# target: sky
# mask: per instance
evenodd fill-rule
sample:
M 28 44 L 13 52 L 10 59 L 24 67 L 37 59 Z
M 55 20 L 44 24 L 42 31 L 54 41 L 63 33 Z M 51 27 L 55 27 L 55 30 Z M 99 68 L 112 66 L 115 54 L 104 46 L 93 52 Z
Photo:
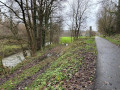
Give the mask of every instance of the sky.
M 91 25 L 94 31 L 97 31 L 97 23 L 96 25 L 97 18 L 96 17 L 100 4 L 96 4 L 101 0 L 91 0 L 91 4 L 93 4 L 93 5 L 90 10 L 89 14 L 89 18 L 87 20 L 87 24 L 86 22 L 87 26 L 86 30 L 88 30 Z M 68 1 L 64 3 L 65 8 L 63 10 L 61 13 L 64 15 L 62 16 L 66 16 L 64 18 L 65 21 L 64 22 L 63 29 L 65 30 L 69 30 L 70 20 L 66 17 L 68 12 L 69 12 L 70 8 L 70 3 L 71 3 L 75 0 L 66 0 Z M 7 0 L 0 0 L 1 1 L 5 2 Z
M 97 3 L 101 0 L 91 0 L 91 4 L 93 4 L 93 6 L 91 7 L 89 11 L 89 15 L 86 23 L 87 25 L 86 30 L 88 30 L 91 25 L 93 27 L 91 28 L 95 31 L 97 31 L 97 26 L 96 21 L 97 23 L 97 17 L 96 19 L 97 15 L 96 17 L 99 7 L 100 7 L 100 4 Z M 74 0 L 69 0 L 69 2 L 69 3 L 67 2 L 65 4 L 65 10 L 63 11 L 63 15 L 65 15 L 68 11 L 69 13 L 70 6 L 69 8 L 69 4 L 70 3 Z M 69 25 L 70 23 L 69 19 L 67 20 L 65 20 L 64 25 L 64 30 L 68 30 L 69 29 Z

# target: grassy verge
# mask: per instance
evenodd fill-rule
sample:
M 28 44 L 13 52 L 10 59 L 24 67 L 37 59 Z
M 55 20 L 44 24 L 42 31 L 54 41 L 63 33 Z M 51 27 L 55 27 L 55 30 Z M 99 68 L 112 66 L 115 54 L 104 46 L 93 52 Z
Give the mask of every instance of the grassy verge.
M 45 53 L 46 53 L 50 50 L 59 45 L 56 44 L 54 44 L 46 46 L 46 48 L 41 50 L 36 53 L 36 56 L 32 57 L 28 57 L 16 66 L 14 67 L 9 68 L 5 68 L 5 70 L 4 75 L 3 73 L 0 77 L 3 78 L 7 75 L 12 74 L 16 71 L 23 67 L 24 66 L 28 65 L 27 64 L 36 60 Z M 15 51 L 13 49 L 13 51 L 11 53 Z M 20 49 L 21 49 L 21 48 L 20 47 Z M 17 50 L 18 50 L 18 49 L 17 48 Z
M 19 73 L 16 73 L 16 75 L 12 78 L 8 79 L 4 84 L 0 85 L 0 89 L 4 88 L 3 89 L 11 90 L 16 87 L 17 83 L 18 84 L 29 77 L 31 77 L 38 72 L 38 71 L 49 63 L 53 62 L 55 60 L 53 58 L 55 57 L 50 58 L 52 57 L 48 58 L 47 58 L 41 61 L 37 61 L 40 60 L 36 58 L 38 58 L 47 51 L 49 50 L 47 49 L 50 49 L 56 46 L 52 46 L 43 51 L 39 52 L 38 52 L 36 57 L 29 58 L 29 59 L 24 61 L 20 64 L 18 65 L 14 68 L 13 68 L 11 73 L 15 73 L 14 72 L 15 71 L 21 67 L 25 66 L 30 63 L 34 65 L 30 65 L 32 66 L 28 68 L 26 66 L 27 69 L 21 71 L 23 72 Z M 31 63 L 32 62 L 36 61 L 35 60 L 39 63 L 35 64 Z M 63 52 L 65 49 L 64 47 L 64 49 Z
M 8 90 L 12 90 L 12 88 L 13 88 L 19 83 L 23 80 L 27 78 L 28 77 L 32 76 L 33 75 L 41 69 L 42 67 L 46 65 L 46 64 L 51 62 L 52 61 L 48 59 L 43 61 L 42 61 L 36 65 L 28 69 L 24 70 L 24 72 L 23 72 L 11 79 L 6 82 L 2 85 L 0 87 Z
M 20 63 L 15 67 L 10 69 L 10 73 L 12 73 L 21 67 L 24 66 L 33 61 L 36 60 L 45 53 L 49 50 L 50 50 L 58 45 L 53 44 L 55 45 L 51 45 L 45 46 L 47 47 L 43 50 L 37 52 L 35 57 L 29 57 L 25 60 Z
M 120 34 L 115 34 L 117 35 L 103 37 L 103 36 L 100 37 L 104 38 L 117 45 L 120 46 Z
M 34 75 L 42 68 L 47 64 L 50 63 L 50 67 L 47 69 L 46 69 L 44 73 L 38 75 L 37 78 L 34 79 L 31 84 L 30 84 L 23 88 L 26 90 L 66 90 L 66 88 L 64 84 L 66 80 L 67 81 L 70 80 L 76 72 L 78 72 L 82 67 L 87 69 L 87 68 L 84 64 L 86 63 L 85 54 L 91 53 L 96 56 L 96 53 L 95 42 L 94 38 L 82 38 L 66 47 L 64 45 L 64 48 L 55 49 L 52 50 L 57 52 L 55 53 L 59 53 L 56 51 L 60 50 L 62 53 L 58 58 L 54 57 L 48 58 L 44 60 L 39 62 L 31 67 L 27 69 L 26 69 L 22 72 L 12 78 L 8 79 L 6 82 L 1 85 L 0 84 L 0 89 L 12 90 L 14 88 L 20 83 L 25 80 L 29 79 L 30 77 Z M 26 65 L 32 61 L 34 59 L 30 59 L 29 57 L 28 61 L 27 61 L 19 66 L 19 64 L 16 68 L 16 69 Z M 88 81 L 93 80 L 94 76 L 93 74 L 90 74 Z M 40 56 L 44 53 L 44 51 L 41 53 L 37 52 L 37 56 L 36 58 Z M 89 63 L 91 63 L 90 61 Z
M 63 90 L 66 88 L 63 85 L 64 81 L 69 80 L 79 69 L 84 63 L 84 56 L 80 56 L 81 53 L 90 52 L 94 53 L 96 56 L 96 52 L 95 43 L 94 39 L 82 39 L 78 41 L 77 41 L 69 47 L 69 48 L 66 53 L 59 58 L 54 62 L 53 61 L 49 69 L 46 70 L 46 72 L 39 76 L 38 77 L 33 83 L 31 86 L 26 87 L 26 89 L 41 90 L 45 90 L 43 89 L 50 90 Z

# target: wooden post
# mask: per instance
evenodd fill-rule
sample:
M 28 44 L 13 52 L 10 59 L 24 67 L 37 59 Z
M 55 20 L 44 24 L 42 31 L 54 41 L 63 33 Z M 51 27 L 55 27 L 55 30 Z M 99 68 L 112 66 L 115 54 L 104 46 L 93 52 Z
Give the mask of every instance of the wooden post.
M 90 26 L 89 36 L 91 37 L 92 35 L 92 26 Z

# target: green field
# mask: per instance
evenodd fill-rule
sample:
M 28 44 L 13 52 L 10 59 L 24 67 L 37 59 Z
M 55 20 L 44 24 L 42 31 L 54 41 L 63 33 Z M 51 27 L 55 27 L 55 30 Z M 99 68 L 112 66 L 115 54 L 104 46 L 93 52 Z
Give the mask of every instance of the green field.
M 71 43 L 74 39 L 72 36 L 72 38 L 70 37 L 61 37 L 60 40 L 60 44 L 64 43 L 64 44 L 68 43 L 67 44 Z M 81 38 L 87 38 L 84 36 L 80 36 L 82 37 L 78 37 Z
M 60 44 L 64 43 L 65 44 L 65 43 L 68 43 L 68 44 L 71 43 L 71 41 L 73 40 L 73 37 L 71 38 L 71 37 L 62 37 L 60 38 Z M 72 40 L 71 39 L 72 39 Z

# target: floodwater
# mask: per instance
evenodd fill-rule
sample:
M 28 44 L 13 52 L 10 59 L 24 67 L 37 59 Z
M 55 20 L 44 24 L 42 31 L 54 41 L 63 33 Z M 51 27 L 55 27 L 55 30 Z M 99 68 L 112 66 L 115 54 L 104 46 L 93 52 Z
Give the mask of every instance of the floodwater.
M 7 67 L 15 67 L 16 65 L 24 60 L 25 60 L 25 59 L 22 52 L 15 54 L 5 58 L 2 60 L 4 66 Z M 30 56 L 30 52 L 28 50 L 27 52 L 28 56 Z

